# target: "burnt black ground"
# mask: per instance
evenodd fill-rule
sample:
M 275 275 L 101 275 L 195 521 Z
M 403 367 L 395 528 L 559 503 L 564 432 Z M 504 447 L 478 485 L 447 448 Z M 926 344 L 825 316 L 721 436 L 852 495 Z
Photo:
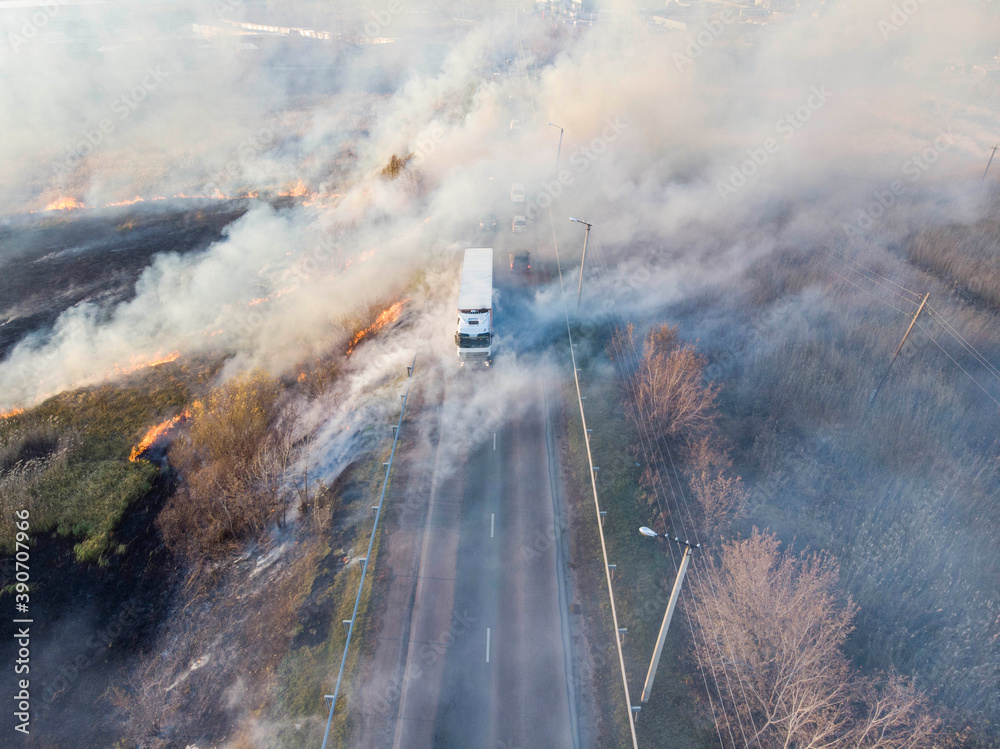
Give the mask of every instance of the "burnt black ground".
M 127 210 L 83 210 L 36 215 L 0 225 L 0 358 L 29 333 L 48 330 L 61 312 L 86 300 L 109 307 L 134 297 L 135 283 L 156 254 L 166 252 L 185 254 L 201 251 L 220 238 L 225 227 L 248 211 L 249 201 L 227 201 L 193 207 L 181 204 L 159 207 L 143 207 Z
M 112 713 L 106 694 L 127 664 L 155 638 L 165 611 L 173 600 L 181 573 L 176 561 L 165 548 L 155 528 L 154 518 L 173 489 L 171 474 L 161 472 L 151 492 L 129 511 L 114 536 L 128 547 L 124 556 L 112 556 L 107 566 L 77 564 L 73 558 L 72 541 L 49 534 L 36 538 L 30 552 L 31 586 L 31 637 L 30 674 L 16 678 L 30 678 L 31 734 L 26 740 L 14 731 L 13 710 L 0 710 L 0 735 L 13 738 L 2 741 L 3 746 L 96 748 L 112 746 L 120 732 L 108 720 Z M 5 698 L 13 697 L 14 678 L 13 665 L 18 655 L 12 634 L 16 625 L 11 623 L 12 598 L 4 596 L 4 624 L 0 650 L 0 664 L 4 665 Z M 5 558 L 1 576 L 6 582 L 12 572 Z

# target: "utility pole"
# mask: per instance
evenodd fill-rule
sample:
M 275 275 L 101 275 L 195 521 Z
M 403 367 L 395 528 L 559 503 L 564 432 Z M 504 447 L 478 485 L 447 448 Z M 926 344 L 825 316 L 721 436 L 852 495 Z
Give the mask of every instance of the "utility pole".
M 985 181 L 987 174 L 991 164 L 996 152 L 1000 146 L 1000 144 L 998 144 L 993 147 L 992 152 L 985 171 L 983 176 L 981 180 L 981 184 Z
M 648 702 L 665 641 L 666 635 L 680 595 L 681 587 L 692 555 L 692 546 L 686 543 L 684 553 L 667 607 L 647 674 L 641 698 L 643 704 Z
M 874 402 L 878 392 L 885 383 L 889 375 L 892 366 L 898 356 L 924 307 L 929 297 L 929 292 L 925 295 L 912 319 L 910 324 L 891 360 L 885 374 L 870 396 L 869 405 Z
M 575 218 L 570 218 L 570 221 L 584 224 L 586 227 L 585 240 L 581 259 L 580 276 L 578 288 L 578 295 L 577 312 L 579 312 L 580 303 L 582 291 L 582 283 L 587 246 L 589 238 L 589 234 L 592 224 Z
M 548 125 L 554 127 L 558 128 L 560 131 L 559 141 L 557 150 L 556 169 L 557 175 L 561 151 L 561 144 L 562 142 L 564 129 L 555 123 L 549 122 Z

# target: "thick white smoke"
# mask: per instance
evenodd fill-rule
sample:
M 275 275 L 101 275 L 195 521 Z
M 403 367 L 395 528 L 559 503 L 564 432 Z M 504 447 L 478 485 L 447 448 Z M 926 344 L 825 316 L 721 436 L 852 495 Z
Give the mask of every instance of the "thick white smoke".
M 137 284 L 135 298 L 110 310 L 88 302 L 65 311 L 54 327 L 27 337 L 0 364 L 0 408 L 30 403 L 47 394 L 100 379 L 110 370 L 176 350 L 183 353 L 218 348 L 276 370 L 327 345 L 340 319 L 362 303 L 391 296 L 421 271 L 457 254 L 486 206 L 506 206 L 511 181 L 528 184 L 527 212 L 540 256 L 552 251 L 547 221 L 551 205 L 560 249 L 573 258 L 581 236 L 566 220 L 571 213 L 596 224 L 592 238 L 617 261 L 629 302 L 640 313 L 706 284 L 722 281 L 781 243 L 806 243 L 872 222 L 882 232 L 896 225 L 882 218 L 946 180 L 960 188 L 934 196 L 940 214 L 975 216 L 979 201 L 961 186 L 975 186 L 997 124 L 990 84 L 972 68 L 989 54 L 997 18 L 987 5 L 970 1 L 943 6 L 925 2 L 899 17 L 891 3 L 828 3 L 756 24 L 710 5 L 687 18 L 685 30 L 665 32 L 620 12 L 589 28 L 557 28 L 534 19 L 475 26 L 465 33 L 448 30 L 447 53 L 439 65 L 399 67 L 400 58 L 424 49 L 410 37 L 423 32 L 414 13 L 388 11 L 355 32 L 397 37 L 395 45 L 332 41 L 318 52 L 337 86 L 318 95 L 300 94 L 272 55 L 249 53 L 238 35 L 167 43 L 157 29 L 178 21 L 133 8 L 120 22 L 133 41 L 82 54 L 37 35 L 0 60 L 5 137 L 0 155 L 10 182 L 3 201 L 10 212 L 68 193 L 91 206 L 139 194 L 276 192 L 300 179 L 324 200 L 289 210 L 257 205 L 204 254 L 158 256 Z M 199 7 L 177 10 L 193 23 L 215 28 L 250 12 L 238 4 L 222 16 Z M 378 175 L 391 155 L 414 155 L 395 182 Z M 100 15 L 108 8 L 60 5 L 48 28 L 56 29 L 61 14 Z M 74 146 L 105 118 L 108 131 L 89 149 Z M 494 61 L 506 56 L 524 63 L 493 77 Z M 400 74 L 395 90 L 385 95 L 385 70 Z M 334 28 L 336 16 L 312 17 L 316 29 Z M 550 121 L 564 129 L 558 171 L 555 162 L 559 132 Z M 318 62 L 299 50 L 282 50 L 294 59 Z M 6 29 L 21 18 L 6 10 Z M 889 210 L 873 204 L 888 194 Z

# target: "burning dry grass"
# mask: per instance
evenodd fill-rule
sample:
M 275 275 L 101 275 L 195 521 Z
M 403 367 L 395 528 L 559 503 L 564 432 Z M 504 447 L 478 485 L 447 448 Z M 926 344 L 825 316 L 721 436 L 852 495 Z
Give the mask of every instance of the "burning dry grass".
M 180 357 L 180 352 L 176 351 L 165 354 L 159 352 L 151 357 L 132 357 L 128 364 L 115 363 L 109 372 L 109 376 L 122 377 L 139 371 L 143 369 L 151 368 L 174 362 Z
M 278 188 L 242 189 L 227 195 L 218 189 L 211 194 L 181 192 L 171 195 L 154 195 L 147 197 L 136 195 L 132 197 L 100 204 L 97 208 L 115 208 L 126 207 L 149 202 L 158 202 L 172 200 L 202 200 L 225 201 L 268 198 L 304 198 L 308 201 L 323 199 L 323 195 L 311 191 L 300 177 L 295 182 Z M 58 196 L 48 201 L 41 210 L 31 210 L 30 213 L 65 212 L 92 208 L 74 196 Z
M 356 329 L 347 345 L 346 355 L 350 356 L 358 346 L 366 339 L 372 337 L 385 328 L 398 320 L 406 304 L 410 300 L 402 299 L 375 313 L 379 305 L 369 305 L 366 316 L 372 321 L 360 329 Z
M 184 413 L 178 415 L 170 418 L 150 428 L 136 446 L 132 450 L 129 456 L 129 461 L 134 462 L 158 441 L 162 437 L 168 433 L 176 426 L 190 417 L 191 413 L 190 409 L 185 409 Z
M 85 207 L 83 203 L 75 198 L 71 197 L 61 197 L 49 202 L 43 210 L 46 211 L 60 211 L 71 210 Z
M 129 461 L 130 454 L 151 422 L 161 422 L 166 414 L 179 412 L 204 387 L 204 383 L 215 371 L 218 364 L 210 363 L 195 367 L 174 364 L 141 371 L 125 382 L 59 394 L 36 407 L 0 421 L 0 548 L 7 549 L 13 538 L 12 525 L 13 509 L 30 509 L 33 534 L 52 532 L 78 540 L 75 551 L 80 562 L 106 559 L 108 550 L 116 548 L 114 532 L 128 508 L 148 493 L 159 472 L 146 460 Z

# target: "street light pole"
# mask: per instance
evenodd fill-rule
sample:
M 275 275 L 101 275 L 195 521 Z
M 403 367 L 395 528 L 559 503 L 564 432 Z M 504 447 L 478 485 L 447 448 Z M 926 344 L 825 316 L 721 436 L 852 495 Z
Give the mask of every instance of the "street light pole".
M 586 252 L 589 239 L 589 234 L 592 224 L 575 218 L 570 218 L 570 221 L 584 224 L 586 227 L 585 240 L 581 259 L 580 276 L 578 288 L 578 295 L 577 312 L 579 312 L 580 303 L 582 291 L 582 284 Z
M 548 125 L 558 128 L 560 132 L 558 147 L 557 151 L 556 170 L 558 173 L 558 166 L 560 158 L 561 150 L 561 141 L 562 143 L 564 129 L 560 126 L 556 125 L 555 123 L 549 122 Z
M 685 549 L 673 588 L 661 626 L 656 644 L 647 674 L 641 698 L 642 703 L 648 702 L 668 630 L 678 602 L 683 581 L 690 562 L 693 547 L 690 543 L 684 542 Z M 655 537 L 660 535 L 645 526 L 639 530 L 643 535 Z

